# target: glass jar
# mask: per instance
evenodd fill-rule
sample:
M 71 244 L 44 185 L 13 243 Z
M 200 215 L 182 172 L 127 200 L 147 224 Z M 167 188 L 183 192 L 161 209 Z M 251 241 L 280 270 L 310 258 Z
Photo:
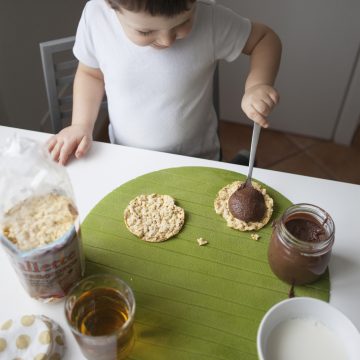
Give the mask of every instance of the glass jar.
M 332 247 L 334 242 L 335 226 L 333 220 L 327 212 L 317 206 L 310 204 L 303 203 L 290 206 L 278 220 L 274 224 L 268 251 L 268 258 L 269 264 L 274 274 L 280 279 L 292 285 L 300 285 L 314 282 L 326 271 L 331 255 Z

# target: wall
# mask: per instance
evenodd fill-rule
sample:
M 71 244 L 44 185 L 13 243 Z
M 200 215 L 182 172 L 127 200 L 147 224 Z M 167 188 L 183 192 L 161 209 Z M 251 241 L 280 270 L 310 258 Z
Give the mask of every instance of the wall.
M 0 0 L 0 125 L 5 125 L 35 130 L 39 130 L 41 121 L 47 110 L 47 103 L 43 79 L 39 47 L 39 43 L 45 41 L 72 35 L 75 33 L 80 16 L 86 0 L 38 0 L 34 1 L 22 0 Z
M 270 1 L 256 0 L 247 1 L 231 0 L 218 0 L 216 1 L 230 7 L 244 16 L 269 25 L 279 34 L 283 44 L 283 55 L 279 74 L 276 85 L 280 93 L 281 102 L 270 117 L 272 129 L 332 140 L 337 127 L 341 123 L 341 128 L 354 130 L 359 114 L 359 107 L 351 106 L 345 115 L 341 113 L 348 98 L 360 99 L 360 86 L 352 86 L 348 92 L 354 74 L 353 70 L 358 60 L 360 31 L 360 0 L 274 0 Z M 248 58 L 243 56 L 232 63 L 223 62 L 220 67 L 220 110 L 221 118 L 232 121 L 249 124 L 251 123 L 242 112 L 240 104 L 245 76 L 248 70 Z M 351 140 L 351 133 L 345 137 Z

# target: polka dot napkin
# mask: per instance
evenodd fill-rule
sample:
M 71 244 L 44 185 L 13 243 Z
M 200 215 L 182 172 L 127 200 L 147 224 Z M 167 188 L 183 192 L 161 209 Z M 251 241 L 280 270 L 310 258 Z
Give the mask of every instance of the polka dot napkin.
M 41 315 L 25 315 L 15 319 L 10 319 L 4 322 L 0 326 L 0 360 L 8 359 L 25 360 L 60 360 L 65 352 L 64 333 L 60 326 L 48 317 Z

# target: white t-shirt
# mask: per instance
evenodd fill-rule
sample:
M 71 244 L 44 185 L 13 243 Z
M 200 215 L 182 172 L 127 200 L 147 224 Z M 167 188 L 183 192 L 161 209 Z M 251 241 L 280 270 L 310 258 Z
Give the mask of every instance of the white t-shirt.
M 219 160 L 219 141 L 217 133 L 218 122 L 213 105 L 213 76 L 217 60 L 224 59 L 230 62 L 239 56 L 248 38 L 251 28 L 251 22 L 230 10 L 211 1 L 197 1 L 192 30 L 186 38 L 177 41 L 168 49 L 158 50 L 149 46 L 143 47 L 134 44 L 126 36 L 115 12 L 105 0 L 93 0 L 86 3 L 78 28 L 73 52 L 80 62 L 90 67 L 99 68 L 104 76 L 111 127 L 110 131 L 113 142 L 124 145 L 160 151 Z

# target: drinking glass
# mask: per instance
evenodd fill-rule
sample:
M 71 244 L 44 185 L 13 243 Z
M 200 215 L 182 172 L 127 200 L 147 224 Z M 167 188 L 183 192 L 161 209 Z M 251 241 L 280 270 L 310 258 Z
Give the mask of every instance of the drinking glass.
M 131 288 L 121 279 L 113 275 L 103 274 L 88 276 L 76 284 L 69 292 L 66 298 L 65 305 L 65 314 L 67 322 L 82 351 L 83 355 L 90 360 L 116 360 L 125 359 L 130 353 L 134 343 L 134 331 L 135 299 Z

